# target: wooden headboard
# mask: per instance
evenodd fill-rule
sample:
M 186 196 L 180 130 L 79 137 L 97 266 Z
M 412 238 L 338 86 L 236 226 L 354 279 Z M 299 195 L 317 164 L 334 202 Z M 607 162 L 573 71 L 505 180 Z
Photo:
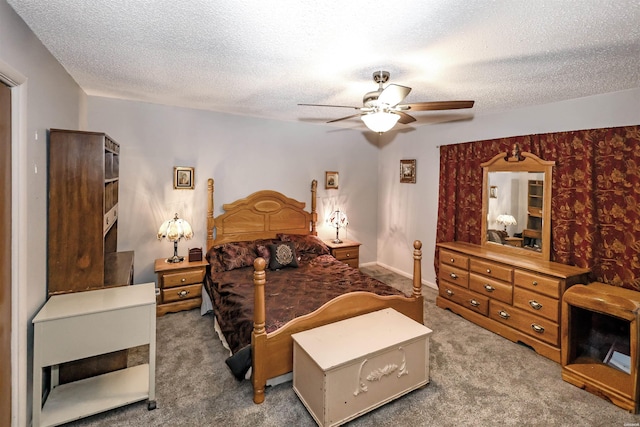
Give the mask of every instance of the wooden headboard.
M 311 184 L 311 212 L 304 211 L 305 203 L 289 198 L 278 192 L 270 190 L 265 190 L 256 192 L 243 199 L 223 205 L 224 213 L 214 218 L 214 180 L 210 178 L 207 185 L 208 197 L 207 222 L 207 250 L 213 246 L 228 242 L 275 238 L 278 233 L 317 235 L 316 226 L 317 218 L 316 205 L 317 181 L 313 180 Z

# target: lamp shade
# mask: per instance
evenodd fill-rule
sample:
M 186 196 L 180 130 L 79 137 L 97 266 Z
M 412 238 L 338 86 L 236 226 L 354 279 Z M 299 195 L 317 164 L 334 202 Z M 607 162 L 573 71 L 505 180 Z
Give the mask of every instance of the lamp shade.
M 514 225 L 518 224 L 517 223 L 516 219 L 511 215 L 507 214 L 502 214 L 497 217 L 496 222 L 505 226 Z
M 177 247 L 178 241 L 182 238 L 189 239 L 193 237 L 193 231 L 190 225 L 186 220 L 179 218 L 177 212 L 173 218 L 162 223 L 158 231 L 157 236 L 158 240 L 165 239 L 174 242 L 174 254 L 172 258 L 167 259 L 167 262 L 180 262 L 185 258 L 177 256 Z
M 361 119 L 369 129 L 375 132 L 382 133 L 387 131 L 394 127 L 398 121 L 401 115 L 384 111 L 376 111 L 376 112 L 365 114 L 361 116 Z

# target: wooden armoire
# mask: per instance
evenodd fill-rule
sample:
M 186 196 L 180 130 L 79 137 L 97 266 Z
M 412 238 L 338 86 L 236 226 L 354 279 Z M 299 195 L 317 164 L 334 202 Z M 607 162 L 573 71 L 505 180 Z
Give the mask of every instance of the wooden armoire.
M 118 252 L 117 247 L 120 145 L 104 133 L 69 130 L 51 129 L 49 134 L 48 157 L 48 195 L 47 284 L 48 296 L 65 293 L 86 291 L 108 287 L 132 285 L 134 251 Z M 126 367 L 127 353 L 123 351 L 100 357 L 81 360 L 60 366 L 60 384 Z

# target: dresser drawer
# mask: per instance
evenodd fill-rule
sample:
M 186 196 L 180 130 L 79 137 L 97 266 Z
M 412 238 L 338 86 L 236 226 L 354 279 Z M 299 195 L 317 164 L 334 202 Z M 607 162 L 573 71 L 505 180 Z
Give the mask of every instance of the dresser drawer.
M 443 249 L 441 249 L 439 253 L 439 258 L 440 262 L 450 265 L 466 270 L 468 270 L 469 264 L 469 257 L 459 253 L 450 251 Z
M 559 325 L 547 319 L 527 313 L 527 312 L 495 300 L 491 300 L 489 316 L 490 318 L 550 344 L 554 346 L 559 346 Z
M 513 305 L 526 311 L 536 315 L 542 316 L 557 323 L 559 322 L 560 305 L 559 300 L 526 290 L 517 287 L 514 292 L 514 298 Z
M 182 300 L 197 298 L 201 297 L 202 284 L 201 283 L 179 287 L 174 287 L 167 289 L 162 289 L 162 299 L 163 303 L 172 302 Z
M 488 316 L 489 298 L 448 283 L 441 283 L 439 286 L 439 295 L 466 308 L 477 312 L 485 316 Z
M 489 277 L 507 282 L 511 282 L 513 275 L 513 269 L 509 267 L 488 261 L 484 261 L 476 259 L 470 259 L 470 271 L 481 274 Z
M 333 255 L 337 260 L 345 261 L 351 259 L 357 259 L 359 256 L 359 252 L 358 248 L 347 247 L 349 248 L 338 248 L 333 250 Z
M 472 272 L 469 277 L 469 289 L 491 298 L 499 300 L 508 304 L 511 304 L 513 299 L 513 288 L 511 284 L 486 277 Z
M 205 269 L 203 266 L 202 268 L 186 270 L 187 271 L 181 271 L 174 273 L 166 273 L 162 275 L 163 285 L 164 288 L 200 283 L 204 280 Z
M 438 276 L 440 280 L 447 281 L 451 282 L 459 286 L 463 287 L 468 288 L 469 284 L 469 275 L 468 271 L 457 268 L 450 265 L 444 264 L 441 261 Z
M 560 297 L 560 280 L 518 270 L 515 270 L 514 275 L 514 282 L 515 286 L 527 289 L 559 299 Z

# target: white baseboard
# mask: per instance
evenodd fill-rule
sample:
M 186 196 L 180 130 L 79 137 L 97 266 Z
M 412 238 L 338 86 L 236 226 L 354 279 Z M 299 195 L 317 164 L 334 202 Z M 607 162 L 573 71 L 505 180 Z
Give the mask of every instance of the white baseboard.
M 412 279 L 414 275 L 395 268 L 379 262 L 370 262 L 361 264 L 359 265 L 363 267 L 372 266 L 379 266 L 407 278 Z M 436 284 L 430 282 L 423 279 L 420 283 L 424 286 L 427 286 L 435 290 L 439 290 Z

